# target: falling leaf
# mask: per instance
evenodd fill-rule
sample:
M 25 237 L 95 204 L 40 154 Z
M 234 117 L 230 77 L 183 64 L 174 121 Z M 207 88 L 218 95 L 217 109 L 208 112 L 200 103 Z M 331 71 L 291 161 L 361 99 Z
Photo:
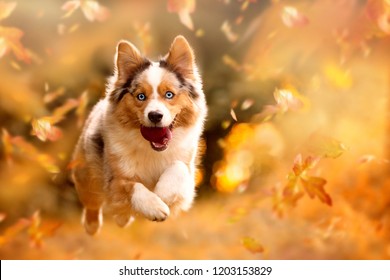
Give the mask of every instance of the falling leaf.
M 108 9 L 100 4 L 99 2 L 91 0 L 86 0 L 82 1 L 78 0 L 73 0 L 75 1 L 69 1 L 65 2 L 61 8 L 61 9 L 65 11 L 66 13 L 63 17 L 63 18 L 67 18 L 71 16 L 77 9 L 81 8 L 82 11 L 87 20 L 92 22 L 96 20 L 101 22 L 106 20 L 109 16 L 110 14 Z
M 0 21 L 9 17 L 15 8 L 17 4 L 16 2 L 7 2 L 1 1 L 0 4 Z
M 255 239 L 251 237 L 243 237 L 241 240 L 242 245 L 249 251 L 254 254 L 259 253 L 263 253 L 264 251 L 264 249 L 262 245 Z
M 96 20 L 101 22 L 106 20 L 109 16 L 109 12 L 107 8 L 103 6 L 96 1 L 82 1 L 81 3 L 81 7 L 82 11 L 87 19 L 88 20 L 92 22 Z
M 245 99 L 242 103 L 241 106 L 241 110 L 245 111 L 246 110 L 247 110 L 252 107 L 255 102 L 254 99 L 253 99 L 247 98 L 249 99 Z
M 196 2 L 195 0 L 168 0 L 167 5 L 168 12 L 173 13 L 177 13 L 179 16 L 180 22 L 190 30 L 194 30 L 194 25 L 191 16 L 191 12 L 192 14 L 195 10 Z
M 303 15 L 294 7 L 289 6 L 285 6 L 283 9 L 281 17 L 283 22 L 286 26 L 290 28 L 304 26 L 308 24 L 309 20 Z
M 311 177 L 313 176 L 306 178 L 301 178 L 302 185 L 309 196 L 311 198 L 318 197 L 320 200 L 322 202 L 329 205 L 330 206 L 332 205 L 332 201 L 330 196 L 325 192 L 324 185 L 326 184 L 326 180 L 322 178 L 318 177 Z
M 298 94 L 293 91 L 289 89 L 275 89 L 274 93 L 274 97 L 278 107 L 281 112 L 284 113 L 290 110 L 296 111 L 302 108 L 303 108 L 304 105 Z
M 232 30 L 231 26 L 228 21 L 226 21 L 222 24 L 221 29 L 221 30 L 224 34 L 228 40 L 229 41 L 233 43 L 237 41 L 238 37 L 238 35 L 232 31 Z
M 237 123 L 237 117 L 235 112 L 233 108 L 231 108 L 230 113 L 230 114 L 234 121 L 235 120 Z
M 24 34 L 20 29 L 12 27 L 6 27 L 0 26 L 0 58 L 12 51 L 15 56 L 18 60 L 24 61 L 26 63 L 31 63 L 31 57 L 27 50 L 23 46 L 20 41 Z
M 224 55 L 222 58 L 224 64 L 230 67 L 236 71 L 240 71 L 242 68 L 239 63 L 230 56 L 228 55 Z
M 318 133 L 314 133 L 307 139 L 306 149 L 310 152 L 318 156 L 322 157 L 337 158 L 341 156 L 347 149 L 346 145 L 340 141 L 332 137 Z
M 44 118 L 34 119 L 32 121 L 32 134 L 38 137 L 41 141 L 45 142 L 46 140 L 55 141 L 56 141 L 62 137 L 62 131 L 57 127 L 53 125 L 53 119 L 50 117 L 42 117 Z

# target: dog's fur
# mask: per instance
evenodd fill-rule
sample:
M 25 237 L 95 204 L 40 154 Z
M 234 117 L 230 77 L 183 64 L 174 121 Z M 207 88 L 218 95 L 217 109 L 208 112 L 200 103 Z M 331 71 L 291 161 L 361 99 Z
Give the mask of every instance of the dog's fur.
M 186 211 L 191 207 L 195 194 L 195 163 L 198 151 L 198 145 L 207 111 L 201 80 L 197 68 L 193 51 L 184 37 L 178 35 L 174 40 L 167 55 L 158 62 L 153 62 L 142 56 L 135 46 L 125 41 L 119 41 L 115 58 L 115 71 L 108 84 L 105 97 L 95 106 L 86 122 L 74 153 L 76 165 L 73 169 L 72 175 L 79 198 L 84 207 L 83 218 L 84 227 L 89 234 L 94 234 L 102 227 L 102 209 L 104 205 L 113 216 L 118 225 L 125 226 L 133 216 L 140 215 L 152 221 L 163 221 L 173 212 L 180 210 Z M 140 127 L 169 127 L 172 132 L 172 139 L 160 149 L 144 138 L 140 132 Z M 149 116 L 150 112 L 158 112 L 163 118 L 157 122 L 152 122 Z M 165 94 L 169 91 L 175 96 L 168 99 Z M 142 101 L 137 98 L 141 93 L 147 98 Z

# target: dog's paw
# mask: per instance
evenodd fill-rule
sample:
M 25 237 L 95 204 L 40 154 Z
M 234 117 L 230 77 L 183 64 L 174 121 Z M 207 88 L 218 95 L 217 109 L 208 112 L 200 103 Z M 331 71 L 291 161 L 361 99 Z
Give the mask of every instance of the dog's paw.
M 146 218 L 153 221 L 163 221 L 169 216 L 170 212 L 169 207 L 154 193 L 150 191 L 145 187 L 141 184 L 137 183 L 134 186 L 134 190 L 131 201 L 132 207 L 135 212 L 140 214 Z

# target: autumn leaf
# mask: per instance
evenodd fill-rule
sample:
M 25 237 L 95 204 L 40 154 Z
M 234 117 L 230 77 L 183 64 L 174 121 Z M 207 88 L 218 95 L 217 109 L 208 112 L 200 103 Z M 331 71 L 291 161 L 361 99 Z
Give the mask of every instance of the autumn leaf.
M 238 37 L 238 35 L 232 31 L 232 28 L 228 21 L 226 21 L 222 24 L 221 29 L 221 30 L 224 34 L 228 40 L 228 41 L 233 43 L 237 41 Z
M 263 253 L 264 251 L 264 247 L 255 239 L 251 237 L 243 237 L 241 240 L 242 245 L 249 251 L 254 254 L 259 253 Z
M 56 141 L 62 137 L 62 130 L 52 124 L 54 122 L 52 117 L 43 117 L 41 118 L 32 120 L 32 134 L 38 137 L 41 141 L 45 142 L 46 140 L 55 141 Z
M 330 196 L 325 192 L 324 185 L 326 184 L 326 180 L 322 178 L 318 177 L 311 177 L 313 176 L 306 178 L 301 178 L 302 185 L 309 196 L 311 198 L 318 197 L 320 200 L 322 202 L 329 205 L 330 206 L 332 206 L 332 200 Z
M 194 25 L 192 20 L 191 15 L 195 10 L 196 5 L 196 1 L 194 0 L 168 0 L 167 4 L 167 8 L 168 12 L 173 13 L 177 13 L 179 16 L 180 22 L 190 30 L 194 30 Z
M 61 8 L 61 9 L 65 11 L 66 13 L 63 17 L 63 18 L 67 18 L 71 16 L 76 10 L 80 8 L 82 11 L 84 15 L 87 20 L 92 22 L 96 20 L 101 22 L 106 20 L 109 16 L 110 14 L 108 9 L 100 4 L 99 2 L 91 0 L 76 0 L 72 1 L 68 1 L 63 4 Z
M 59 122 L 64 118 L 67 113 L 74 109 L 78 107 L 79 103 L 79 101 L 75 99 L 71 98 L 70 98 L 62 105 L 56 108 L 53 112 L 52 117 L 51 115 L 52 120 L 52 124 L 55 124 Z
M 248 98 L 244 100 L 241 105 L 241 110 L 245 111 L 246 110 L 247 110 L 252 107 L 255 102 L 254 99 Z
M 235 120 L 237 123 L 237 117 L 235 112 L 233 108 L 231 108 L 230 113 L 230 114 L 234 121 Z
M 15 8 L 17 4 L 16 2 L 5 2 L 1 1 L 0 4 L 0 21 L 9 17 Z
M 310 21 L 303 15 L 294 7 L 289 6 L 285 6 L 283 9 L 281 17 L 283 22 L 287 27 L 291 28 L 295 27 L 299 27 L 307 25 Z
M 337 158 L 341 156 L 344 152 L 348 150 L 346 145 L 340 141 L 332 137 L 318 133 L 314 133 L 307 139 L 306 149 L 311 153 L 321 157 Z
M 64 87 L 60 87 L 55 90 L 51 91 L 48 90 L 50 89 L 45 89 L 45 93 L 43 101 L 44 101 L 45 104 L 50 103 L 56 100 L 60 97 L 64 95 L 65 91 L 65 89 Z
M 20 40 L 24 34 L 20 29 L 12 27 L 8 27 L 0 26 L 0 58 L 12 51 L 15 56 L 18 60 L 24 61 L 26 63 L 31 63 L 31 56 L 21 43 Z

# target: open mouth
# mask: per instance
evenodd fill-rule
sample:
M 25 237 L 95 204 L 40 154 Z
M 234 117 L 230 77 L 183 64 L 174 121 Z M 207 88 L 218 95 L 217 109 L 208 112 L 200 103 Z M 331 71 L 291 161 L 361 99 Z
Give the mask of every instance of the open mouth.
M 141 126 L 140 130 L 141 134 L 145 139 L 151 143 L 151 146 L 154 150 L 159 151 L 163 151 L 167 149 L 170 139 L 171 141 L 172 135 L 172 125 L 171 125 L 167 127 L 151 127 Z

